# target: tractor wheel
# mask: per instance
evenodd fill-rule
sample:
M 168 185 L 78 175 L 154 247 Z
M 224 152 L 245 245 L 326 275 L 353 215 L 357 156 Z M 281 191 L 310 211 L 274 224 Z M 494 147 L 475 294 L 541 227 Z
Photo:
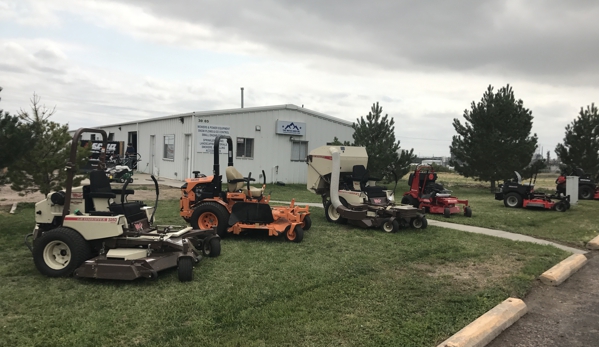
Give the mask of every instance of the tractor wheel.
M 35 243 L 33 254 L 34 263 L 39 272 L 47 276 L 54 277 L 67 276 L 72 274 L 74 270 L 81 266 L 84 262 L 92 257 L 90 247 L 86 240 L 78 233 L 71 229 L 61 227 L 45 232 Z
M 185 282 L 192 281 L 193 279 L 193 259 L 190 257 L 185 257 L 179 258 L 178 263 L 178 278 L 181 282 Z
M 133 178 L 129 178 L 128 181 L 129 183 L 133 183 L 134 182 Z
M 594 195 L 594 191 L 591 186 L 586 185 L 582 185 L 584 186 L 580 186 L 579 194 L 579 198 L 583 200 L 588 200 L 592 199 Z
M 446 207 L 445 206 L 443 214 L 445 218 L 450 218 L 451 213 L 450 208 Z
M 202 245 L 202 251 L 205 256 L 212 257 L 217 257 L 220 255 L 221 251 L 221 245 L 220 238 L 218 237 L 212 237 L 208 242 L 204 241 Z
M 215 202 L 208 202 L 198 205 L 192 214 L 190 222 L 191 226 L 195 229 L 200 229 L 205 230 L 216 226 L 217 234 L 222 238 L 227 236 L 228 218 L 229 214 L 225 207 Z
M 506 194 L 504 198 L 504 205 L 507 207 L 517 208 L 522 207 L 522 202 L 523 204 L 522 198 L 518 193 L 512 192 L 507 194 Z
M 396 220 L 392 220 L 394 221 L 388 221 L 382 224 L 382 230 L 388 233 L 394 233 L 398 232 L 400 226 L 398 221 Z
M 464 215 L 467 217 L 472 217 L 472 209 L 468 206 L 467 205 L 464 209 Z
M 558 202 L 554 205 L 554 209 L 559 212 L 564 212 L 568 209 L 567 208 L 566 204 L 562 201 L 559 202 Z
M 306 231 L 310 229 L 312 224 L 311 219 L 309 215 L 308 215 L 306 216 L 305 216 L 302 224 L 302 228 L 305 232 Z
M 428 222 L 425 216 L 421 217 L 418 217 L 412 218 L 410 222 L 410 226 L 415 229 L 426 229 L 428 225 Z
M 341 217 L 334 207 L 331 201 L 330 200 L 325 203 L 325 216 L 328 222 L 344 224 L 348 220 L 345 218 Z
M 304 232 L 304 231 L 300 225 L 296 225 L 294 229 L 288 228 L 285 234 L 287 239 L 290 241 L 297 243 L 301 242 L 303 240 Z

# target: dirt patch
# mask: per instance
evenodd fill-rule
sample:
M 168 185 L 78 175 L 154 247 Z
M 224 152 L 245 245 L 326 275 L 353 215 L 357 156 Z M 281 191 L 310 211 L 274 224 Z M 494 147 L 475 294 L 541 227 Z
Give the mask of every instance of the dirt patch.
M 421 270 L 429 276 L 433 277 L 450 276 L 457 280 L 474 280 L 481 287 L 486 287 L 488 284 L 503 280 L 519 270 L 524 263 L 512 258 L 502 258 L 495 256 L 483 262 L 447 263 L 439 265 L 419 264 L 414 266 Z

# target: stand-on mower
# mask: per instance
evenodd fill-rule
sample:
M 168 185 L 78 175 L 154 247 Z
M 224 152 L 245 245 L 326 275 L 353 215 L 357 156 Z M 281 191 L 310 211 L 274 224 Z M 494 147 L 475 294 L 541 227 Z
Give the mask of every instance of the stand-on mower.
M 452 214 L 461 213 L 458 204 L 464 205 L 464 214 L 467 218 L 472 216 L 472 209 L 468 204 L 468 200 L 462 200 L 452 196 L 452 192 L 444 188 L 442 184 L 436 183 L 437 177 L 433 167 L 429 165 L 418 165 L 413 173 L 409 174 L 408 185 L 411 187 L 409 192 L 404 193 L 401 203 L 414 206 L 423 209 L 428 213 L 437 214 L 443 214 L 447 219 Z
M 107 134 L 102 130 L 92 129 L 78 129 L 73 137 L 69 161 L 66 167 L 67 173 L 66 190 L 48 194 L 47 198 L 37 203 L 35 207 L 36 225 L 33 232 L 25 237 L 25 243 L 32 253 L 35 266 L 42 274 L 52 277 L 67 276 L 72 274 L 76 277 L 123 280 L 132 280 L 140 277 L 155 278 L 159 271 L 177 266 L 179 281 L 191 281 L 193 277 L 193 265 L 202 259 L 197 249 L 214 258 L 220 254 L 220 239 L 215 229 L 197 230 L 187 227 L 175 231 L 175 226 L 159 227 L 152 226 L 159 194 L 157 180 L 152 176 L 156 190 L 155 207 L 149 207 L 140 201 L 127 201 L 125 197 L 135 192 L 127 189 L 128 180 L 122 189 L 112 189 L 104 170 Z M 97 170 L 90 171 L 90 184 L 72 188 L 76 159 L 77 143 L 83 132 L 100 133 L 103 138 L 103 145 Z
M 506 207 L 517 208 L 523 207 L 526 208 L 539 208 L 555 210 L 560 212 L 564 212 L 570 208 L 570 196 L 564 196 L 550 195 L 543 193 L 534 193 L 534 182 L 536 180 L 536 173 L 534 176 L 534 181 L 532 177 L 529 183 L 522 183 L 521 175 L 515 171 L 514 174 L 514 178 L 499 185 L 499 189 L 495 194 L 495 200 L 503 200 Z
M 590 174 L 586 174 L 583 169 L 579 168 L 575 168 L 569 176 L 579 176 L 579 199 L 586 200 L 599 200 L 599 188 L 594 180 Z M 560 191 L 565 192 L 565 181 L 563 189 L 560 189 L 559 184 L 556 190 Z M 556 184 L 558 183 L 556 180 Z
M 394 204 L 394 195 L 392 191 L 380 186 L 376 186 L 377 179 L 370 177 L 366 168 L 368 160 L 366 149 L 362 147 L 340 146 L 322 146 L 310 152 L 307 158 L 308 170 L 307 189 L 312 192 L 321 195 L 326 218 L 329 222 L 340 223 L 349 223 L 363 227 L 381 227 L 384 232 L 397 232 L 400 228 L 410 226 L 417 229 L 423 229 L 427 227 L 427 220 L 423 212 L 412 206 L 402 206 Z
M 218 235 L 225 237 L 228 233 L 239 234 L 246 232 L 261 230 L 267 231 L 269 236 L 278 236 L 284 234 L 289 241 L 301 242 L 305 231 L 310 230 L 311 224 L 309 208 L 296 206 L 293 199 L 289 207 L 283 206 L 270 207 L 270 196 L 264 196 L 266 180 L 264 171 L 262 171 L 263 185 L 261 189 L 249 185 L 254 180 L 249 173 L 248 177 L 244 177 L 233 166 L 233 147 L 231 138 L 227 136 L 217 136 L 214 143 L 214 153 L 213 176 L 202 175 L 199 171 L 194 171 L 195 177 L 186 179 L 185 184 L 181 187 L 182 195 L 180 202 L 180 215 L 195 228 L 216 228 Z M 221 140 L 226 140 L 228 147 L 228 165 L 226 169 L 227 185 L 227 191 L 223 191 L 219 160 L 219 145 Z
M 133 183 L 133 172 L 132 168 L 137 162 L 141 161 L 141 157 L 138 153 L 136 158 L 132 157 L 122 158 L 118 155 L 110 159 L 107 163 L 107 167 L 105 171 L 108 178 L 110 182 L 126 183 L 125 182 Z

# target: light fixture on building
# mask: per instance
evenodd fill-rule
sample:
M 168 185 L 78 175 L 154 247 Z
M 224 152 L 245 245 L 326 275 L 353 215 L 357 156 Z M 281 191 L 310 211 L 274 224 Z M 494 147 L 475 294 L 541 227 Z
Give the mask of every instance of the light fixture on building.
M 256 125 L 255 127 L 255 131 L 261 131 L 261 126 L 260 125 Z
M 118 127 L 119 131 L 121 131 L 121 126 Z
M 184 117 L 179 117 L 180 122 L 183 124 L 184 122 Z
M 294 137 L 290 137 L 289 140 L 290 141 L 295 141 L 295 138 Z

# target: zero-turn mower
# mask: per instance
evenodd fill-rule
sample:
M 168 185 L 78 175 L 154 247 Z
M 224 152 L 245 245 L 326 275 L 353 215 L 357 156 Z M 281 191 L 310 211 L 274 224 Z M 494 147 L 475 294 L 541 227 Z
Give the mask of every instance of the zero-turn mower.
M 33 232 L 25 237 L 25 243 L 32 253 L 35 266 L 43 274 L 51 277 L 68 276 L 121 280 L 132 280 L 140 277 L 155 278 L 158 272 L 168 268 L 177 267 L 179 281 L 189 281 L 193 279 L 193 265 L 202 259 L 200 252 L 213 258 L 220 254 L 220 239 L 215 229 L 198 230 L 188 227 L 177 229 L 173 226 L 159 227 L 152 225 L 159 194 L 157 180 L 152 176 L 156 190 L 156 202 L 154 207 L 146 206 L 142 201 L 127 201 L 126 196 L 135 192 L 127 188 L 128 180 L 122 189 L 113 189 L 104 170 L 105 161 L 106 133 L 102 130 L 81 128 L 74 134 L 70 151 L 70 159 L 66 166 L 67 173 L 66 190 L 48 194 L 47 198 L 35 204 L 36 225 Z M 77 142 L 83 132 L 100 133 L 103 138 L 103 145 L 97 170 L 90 171 L 90 184 L 77 187 L 72 186 L 75 169 Z
M 413 173 L 409 174 L 408 185 L 411 187 L 409 192 L 404 193 L 401 203 L 414 206 L 423 209 L 428 213 L 437 214 L 443 214 L 447 219 L 452 214 L 460 213 L 459 203 L 464 205 L 464 214 L 467 218 L 472 216 L 472 209 L 468 204 L 468 200 L 459 199 L 451 194 L 452 192 L 444 188 L 442 184 L 436 183 L 437 177 L 433 167 L 429 165 L 418 165 Z
M 364 147 L 341 146 L 322 146 L 310 152 L 307 158 L 308 170 L 307 189 L 312 192 L 321 195 L 326 219 L 330 222 L 339 223 L 349 223 L 367 228 L 372 227 L 379 227 L 386 232 L 397 232 L 400 228 L 407 227 L 422 229 L 427 227 L 428 223 L 423 211 L 411 206 L 395 204 L 393 191 L 381 186 L 376 186 L 376 178 L 370 177 L 366 168 L 368 160 L 368 156 Z
M 250 185 L 255 179 L 251 177 L 251 172 L 246 178 L 233 167 L 233 147 L 231 138 L 227 136 L 217 136 L 214 143 L 214 154 L 213 175 L 207 176 L 198 171 L 194 171 L 194 178 L 188 178 L 181 188 L 182 194 L 180 201 L 180 215 L 195 228 L 216 228 L 218 235 L 224 237 L 229 233 L 237 234 L 260 230 L 267 231 L 269 236 L 285 235 L 288 240 L 294 242 L 301 242 L 305 231 L 310 230 L 311 224 L 309 208 L 296 206 L 293 199 L 290 206 L 277 206 L 273 207 L 269 206 L 270 195 L 264 196 L 266 181 L 265 174 L 262 170 L 263 182 L 262 188 L 257 188 Z M 221 140 L 226 140 L 228 147 L 228 165 L 226 169 L 227 190 L 223 192 L 219 161 L 219 145 Z
M 579 168 L 575 168 L 569 176 L 579 176 L 579 199 L 586 200 L 599 200 L 599 188 L 594 180 L 590 174 L 586 174 L 583 169 Z M 563 189 L 558 189 L 560 188 L 558 183 L 556 179 L 556 183 L 559 186 L 555 189 L 565 192 L 565 180 L 563 184 Z
M 495 194 L 495 200 L 503 200 L 506 207 L 517 208 L 523 207 L 526 208 L 538 208 L 554 210 L 564 212 L 570 208 L 570 195 L 564 196 L 550 195 L 543 193 L 534 193 L 534 186 L 536 179 L 536 173 L 534 176 L 534 182 L 532 176 L 529 183 L 522 183 L 521 175 L 515 171 L 514 178 L 499 185 L 499 189 Z

